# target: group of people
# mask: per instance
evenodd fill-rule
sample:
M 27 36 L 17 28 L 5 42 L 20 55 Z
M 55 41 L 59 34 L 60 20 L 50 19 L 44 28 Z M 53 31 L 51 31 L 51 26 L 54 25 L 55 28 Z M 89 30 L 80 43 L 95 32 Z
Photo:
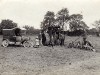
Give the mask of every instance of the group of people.
M 42 34 L 42 44 L 45 46 L 52 46 L 59 45 L 63 46 L 64 44 L 65 36 L 62 30 L 62 32 L 55 32 L 51 34 L 47 31 L 44 31 Z
M 65 36 L 64 31 L 60 31 L 59 28 L 55 28 L 55 30 L 52 26 L 52 28 L 48 28 L 47 30 L 44 30 L 39 33 L 38 38 L 36 38 L 36 41 L 38 39 L 38 41 L 35 42 L 39 42 L 40 46 L 42 44 L 44 46 L 52 46 L 52 47 L 56 45 L 64 46 Z
M 82 49 L 91 50 L 95 52 L 96 51 L 94 47 L 91 42 L 87 39 L 87 34 L 85 33 L 83 33 L 81 38 L 83 39 L 79 41 L 77 41 L 80 37 L 76 39 L 76 40 L 71 42 L 70 44 L 69 42 L 68 48 L 77 48 Z M 75 42 L 76 41 L 78 42 Z
M 41 31 L 36 39 L 35 44 L 36 47 L 39 47 L 39 45 L 48 46 L 52 46 L 52 47 L 56 45 L 64 46 L 65 36 L 65 32 L 64 31 L 54 30 L 55 29 L 51 30 L 53 29 L 49 30 Z M 83 37 L 82 44 L 81 43 L 82 48 L 89 47 L 91 47 L 94 51 L 94 48 L 92 44 L 91 45 L 90 41 L 87 40 L 87 37 L 85 32 L 82 36 Z M 80 42 L 78 45 L 80 46 Z

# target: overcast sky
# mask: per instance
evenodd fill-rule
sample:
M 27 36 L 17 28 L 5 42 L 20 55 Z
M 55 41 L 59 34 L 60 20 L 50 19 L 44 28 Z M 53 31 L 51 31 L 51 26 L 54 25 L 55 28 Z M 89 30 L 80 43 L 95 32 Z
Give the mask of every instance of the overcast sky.
M 18 24 L 21 28 L 22 26 L 27 25 L 34 26 L 35 28 L 39 28 L 40 26 L 40 22 L 42 21 L 44 16 L 47 11 L 54 11 L 56 13 L 58 13 L 56 12 L 63 8 L 68 8 L 70 16 L 72 14 L 78 14 L 78 13 L 83 15 L 84 20 L 88 26 L 92 27 L 91 25 L 95 20 L 99 20 L 100 18 L 100 0 L 0 0 L 0 22 L 3 19 L 10 19 L 17 23 L 18 23 Z

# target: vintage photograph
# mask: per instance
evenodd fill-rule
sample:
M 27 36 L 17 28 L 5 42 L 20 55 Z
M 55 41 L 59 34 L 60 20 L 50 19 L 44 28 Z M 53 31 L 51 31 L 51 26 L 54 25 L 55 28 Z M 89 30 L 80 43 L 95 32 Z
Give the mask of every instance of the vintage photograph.
M 0 0 L 0 75 L 100 75 L 100 0 Z

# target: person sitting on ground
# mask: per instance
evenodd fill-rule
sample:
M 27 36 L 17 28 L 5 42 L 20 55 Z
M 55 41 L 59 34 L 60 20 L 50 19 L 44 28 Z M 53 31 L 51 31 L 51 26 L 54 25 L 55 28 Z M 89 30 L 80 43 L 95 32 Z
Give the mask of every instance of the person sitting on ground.
M 89 49 L 95 52 L 96 51 L 90 41 L 87 40 L 87 33 L 85 29 L 82 35 L 83 38 L 81 48 Z
M 95 52 L 96 51 L 93 46 L 90 42 L 91 41 L 88 41 L 86 37 L 83 37 L 82 46 L 82 47 L 87 49 L 88 48 L 94 51 Z

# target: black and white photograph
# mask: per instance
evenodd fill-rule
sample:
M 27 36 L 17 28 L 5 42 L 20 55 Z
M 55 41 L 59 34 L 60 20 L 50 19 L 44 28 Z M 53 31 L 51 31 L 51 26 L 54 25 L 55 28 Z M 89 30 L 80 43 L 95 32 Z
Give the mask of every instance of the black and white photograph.
M 100 75 L 100 0 L 0 0 L 0 75 Z

